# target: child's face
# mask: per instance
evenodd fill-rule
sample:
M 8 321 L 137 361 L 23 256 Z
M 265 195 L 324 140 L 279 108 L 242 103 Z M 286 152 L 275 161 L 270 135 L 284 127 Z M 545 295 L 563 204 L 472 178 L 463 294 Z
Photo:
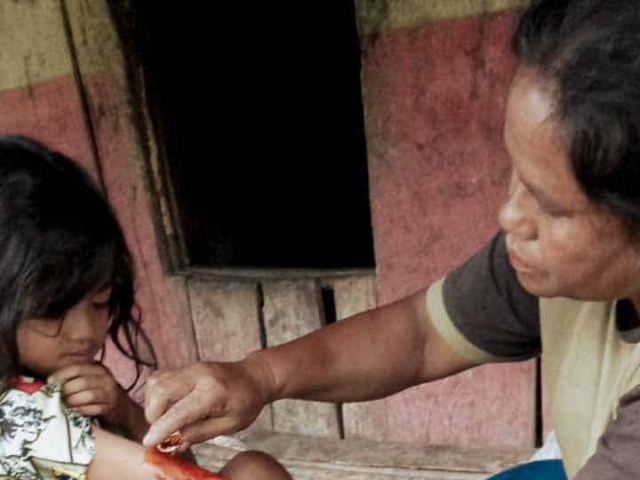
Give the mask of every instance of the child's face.
M 109 301 L 111 293 L 111 288 L 107 287 L 89 294 L 66 313 L 63 319 L 25 319 L 17 327 L 17 342 L 20 364 L 33 372 L 46 377 L 64 367 L 74 364 L 92 362 L 105 341 L 110 323 L 110 316 Z

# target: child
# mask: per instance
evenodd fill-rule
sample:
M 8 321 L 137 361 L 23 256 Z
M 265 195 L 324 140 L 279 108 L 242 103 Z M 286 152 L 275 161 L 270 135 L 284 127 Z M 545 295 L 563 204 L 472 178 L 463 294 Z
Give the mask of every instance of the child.
M 154 468 L 144 462 L 144 451 L 139 442 L 149 428 L 140 409 L 97 358 L 109 336 L 116 348 L 134 362 L 138 380 L 142 366 L 154 366 L 155 359 L 137 320 L 131 313 L 134 306 L 134 286 L 133 263 L 120 227 L 110 207 L 86 173 L 68 158 L 24 137 L 0 136 L 0 314 L 0 478 L 30 479 L 49 478 L 100 478 L 142 479 L 162 478 Z M 291 478 L 272 458 L 256 454 L 237 456 L 226 468 L 228 478 Z M 145 360 L 140 352 L 143 347 L 151 353 Z M 122 434 L 125 438 L 111 434 L 109 430 Z M 256 474 L 242 473 L 254 469 Z M 99 426 L 90 417 L 99 419 Z

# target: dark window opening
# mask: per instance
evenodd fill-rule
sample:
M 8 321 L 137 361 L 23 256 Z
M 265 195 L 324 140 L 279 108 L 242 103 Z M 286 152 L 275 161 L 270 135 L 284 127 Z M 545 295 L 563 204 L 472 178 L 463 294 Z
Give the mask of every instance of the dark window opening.
M 368 179 L 360 82 L 360 55 L 353 2 L 255 2 L 251 4 L 232 2 L 205 3 L 201 5 L 137 0 L 128 6 L 136 29 L 149 103 L 168 163 L 190 266 L 227 268 L 331 269 L 374 268 L 374 257 L 369 205 Z

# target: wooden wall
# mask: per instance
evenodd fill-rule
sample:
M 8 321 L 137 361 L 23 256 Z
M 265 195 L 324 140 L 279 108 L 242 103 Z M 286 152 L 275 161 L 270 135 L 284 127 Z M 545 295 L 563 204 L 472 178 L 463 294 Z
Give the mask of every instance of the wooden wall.
M 498 230 L 497 211 L 506 194 L 511 165 L 502 140 L 503 113 L 509 82 L 517 64 L 510 50 L 510 39 L 516 15 L 513 7 L 525 2 L 510 0 L 475 1 L 469 0 L 358 0 L 357 4 L 363 63 L 362 80 L 364 97 L 371 200 L 377 266 L 376 281 L 379 302 L 384 305 L 435 281 L 485 244 Z M 534 362 L 478 368 L 434 384 L 413 389 L 369 406 L 371 414 L 357 426 L 356 435 L 435 444 L 480 445 L 499 447 L 533 445 L 536 426 L 536 371 Z
M 323 287 L 334 291 L 337 319 L 398 298 L 438 277 L 482 244 L 496 227 L 494 213 L 506 184 L 508 161 L 501 147 L 501 111 L 513 61 L 505 52 L 513 14 L 499 13 L 517 1 L 476 2 L 459 0 L 451 2 L 383 0 L 356 1 L 363 42 L 363 79 L 377 270 L 375 275 L 291 278 L 223 277 L 194 272 L 175 275 L 167 272 L 174 233 L 169 211 L 170 195 L 163 180 L 159 145 L 145 106 L 144 87 L 125 60 L 123 46 L 110 15 L 107 0 L 3 0 L 0 7 L 0 133 L 25 133 L 81 161 L 104 187 L 117 212 L 136 260 L 139 307 L 163 368 L 172 368 L 200 360 L 235 360 L 262 346 L 278 344 L 323 326 L 325 319 L 320 291 Z M 385 400 L 363 404 L 337 405 L 282 400 L 263 412 L 253 428 L 305 434 L 387 439 L 424 444 L 440 443 L 477 446 L 524 447 L 533 443 L 535 377 L 533 364 L 487 367 L 433 385 L 414 389 Z M 110 351 L 108 363 L 125 381 L 131 374 L 130 365 Z

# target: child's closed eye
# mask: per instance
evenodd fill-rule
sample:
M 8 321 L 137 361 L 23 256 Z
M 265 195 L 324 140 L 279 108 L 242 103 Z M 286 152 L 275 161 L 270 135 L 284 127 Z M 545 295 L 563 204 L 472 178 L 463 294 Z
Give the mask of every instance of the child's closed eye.
M 110 300 L 105 300 L 107 301 L 95 301 L 92 303 L 94 308 L 98 310 L 102 310 L 107 309 L 109 308 L 111 304 Z
M 92 303 L 93 307 L 99 310 L 106 309 L 110 307 L 111 303 L 111 299 L 112 289 L 109 287 L 104 287 L 95 294 L 92 299 Z

